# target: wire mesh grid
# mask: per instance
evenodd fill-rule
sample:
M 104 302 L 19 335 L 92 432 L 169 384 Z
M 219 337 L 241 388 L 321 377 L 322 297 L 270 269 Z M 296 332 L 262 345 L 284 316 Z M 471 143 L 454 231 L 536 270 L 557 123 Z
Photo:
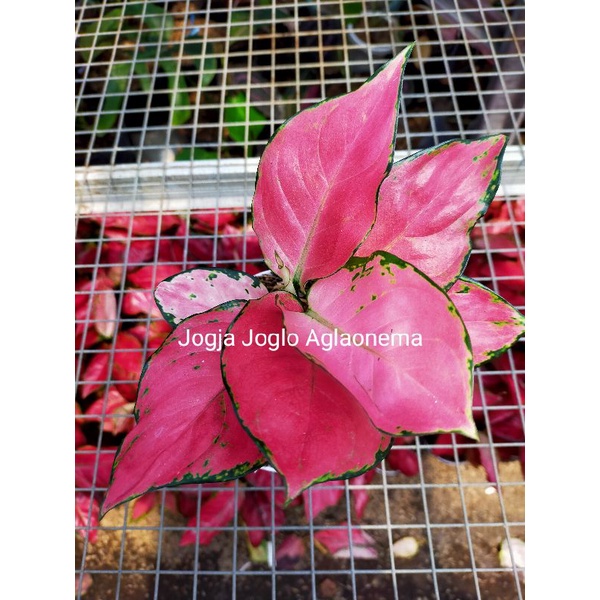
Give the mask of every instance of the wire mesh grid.
M 257 162 L 264 144 L 280 123 L 300 109 L 329 96 L 355 89 L 378 65 L 416 39 L 418 51 L 406 73 L 399 122 L 397 158 L 451 138 L 502 132 L 510 136 L 500 190 L 487 216 L 472 232 L 474 248 L 467 274 L 489 286 L 524 311 L 524 214 L 523 5 L 519 2 L 451 1 L 393 2 L 77 2 L 76 107 L 76 598 L 133 598 L 523 598 L 524 574 L 516 544 L 508 545 L 509 564 L 500 560 L 499 546 L 506 540 L 524 540 L 524 341 L 475 373 L 479 443 L 454 436 L 420 437 L 397 440 L 393 455 L 366 479 L 332 482 L 303 496 L 302 504 L 280 507 L 281 483 L 270 471 L 229 484 L 160 490 L 112 511 L 98 523 L 98 510 L 117 445 L 133 422 L 132 410 L 140 368 L 167 333 L 151 297 L 155 285 L 167 276 L 192 266 L 228 266 L 256 274 L 265 268 L 251 224 L 250 211 Z M 323 535 L 332 530 L 348 531 L 346 546 L 336 556 L 326 551 Z M 397 542 L 411 536 L 419 546 L 413 557 L 400 557 Z M 228 507 L 230 518 L 220 522 L 212 513 L 211 498 Z M 259 521 L 250 517 L 251 506 L 261 514 Z

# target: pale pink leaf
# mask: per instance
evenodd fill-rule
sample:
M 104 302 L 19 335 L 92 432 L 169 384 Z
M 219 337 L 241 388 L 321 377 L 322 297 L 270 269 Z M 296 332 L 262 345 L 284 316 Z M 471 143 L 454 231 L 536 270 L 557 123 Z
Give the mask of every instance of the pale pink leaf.
M 368 259 L 355 259 L 331 277 L 316 282 L 308 292 L 308 312 L 285 312 L 285 325 L 288 332 L 297 334 L 299 340 L 298 349 L 321 365 L 357 398 L 375 426 L 383 432 L 393 435 L 409 433 L 424 434 L 447 430 L 458 431 L 477 437 L 471 412 L 472 394 L 472 356 L 465 327 L 454 305 L 442 290 L 412 266 L 387 253 L 377 253 Z
M 375 225 L 364 243 L 357 251 L 358 256 L 366 257 L 376 251 L 389 252 L 414 265 L 442 287 L 447 288 L 462 273 L 471 249 L 469 234 L 478 219 L 485 213 L 497 190 L 500 178 L 500 163 L 506 142 L 506 136 L 497 135 L 473 141 L 452 141 L 417 153 L 395 164 L 380 188 Z
M 258 298 L 266 294 L 267 290 L 257 278 L 241 272 L 231 270 L 214 268 L 204 269 L 199 268 L 182 272 L 161 282 L 157 287 L 155 294 L 156 302 L 166 320 L 174 325 L 180 322 L 186 317 L 204 312 L 226 302 L 237 300 L 248 300 Z
M 491 290 L 476 281 L 461 277 L 452 287 L 449 291 L 449 296 L 457 308 L 465 324 L 471 340 L 475 365 L 480 364 L 502 353 L 517 341 L 524 333 L 524 317 L 510 304 Z
M 365 411 L 351 394 L 325 370 L 307 358 L 293 346 L 282 345 L 276 351 L 260 343 L 263 335 L 274 343 L 283 331 L 283 312 L 301 311 L 301 306 L 292 295 L 284 292 L 275 292 L 248 303 L 230 328 L 237 344 L 223 348 L 222 365 L 224 378 L 232 397 L 242 424 L 258 442 L 271 463 L 285 479 L 288 499 L 292 499 L 305 489 L 318 482 L 348 477 L 362 472 L 382 459 L 391 440 L 373 427 Z
M 353 92 L 323 102 L 299 113 L 285 123 L 270 141 L 260 160 L 253 203 L 254 225 L 267 265 L 281 277 L 286 288 L 291 281 L 301 291 L 310 280 L 328 276 L 345 264 L 371 227 L 375 216 L 377 190 L 390 165 L 393 154 L 398 110 L 399 90 L 406 59 L 412 46 L 385 65 L 361 87 Z
M 115 460 L 112 478 L 103 508 L 103 512 L 125 501 L 157 488 L 185 483 L 234 479 L 259 466 L 262 461 L 260 452 L 238 422 L 221 377 L 219 348 L 217 342 L 241 307 L 242 303 L 233 303 L 214 311 L 190 317 L 179 325 L 152 356 L 146 365 L 140 382 L 136 407 L 137 424 L 126 437 Z M 202 342 L 194 338 L 203 335 Z
M 346 528 L 327 529 L 318 531 L 314 536 L 315 542 L 322 550 L 331 554 L 337 558 L 360 558 L 373 559 L 377 558 L 377 553 L 375 547 L 375 541 L 373 537 L 365 531 L 357 527 L 352 527 L 350 531 Z M 341 525 L 347 525 L 345 522 Z

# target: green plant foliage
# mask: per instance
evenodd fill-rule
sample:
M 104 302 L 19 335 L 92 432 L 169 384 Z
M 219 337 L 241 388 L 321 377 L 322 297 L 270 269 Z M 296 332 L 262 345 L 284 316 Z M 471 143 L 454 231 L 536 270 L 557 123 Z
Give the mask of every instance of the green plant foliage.
M 228 132 L 231 139 L 237 142 L 253 141 L 257 139 L 260 135 L 265 126 L 265 122 L 266 117 L 257 109 L 249 105 L 245 92 L 240 92 L 236 94 L 228 97 L 226 101 L 227 105 L 224 111 L 224 120 L 228 127 Z M 242 125 L 235 125 L 235 123 L 242 123 Z

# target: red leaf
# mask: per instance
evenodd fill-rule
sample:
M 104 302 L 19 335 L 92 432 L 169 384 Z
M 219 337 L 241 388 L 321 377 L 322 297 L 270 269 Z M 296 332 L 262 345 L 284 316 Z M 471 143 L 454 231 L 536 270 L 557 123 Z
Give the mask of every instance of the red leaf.
M 90 489 L 93 487 L 98 488 L 107 488 L 110 477 L 113 462 L 117 448 L 111 447 L 105 447 L 99 452 L 95 446 L 88 445 L 79 447 L 76 453 L 75 462 L 75 485 L 77 488 Z
M 454 306 L 443 291 L 410 265 L 387 253 L 377 253 L 368 259 L 357 259 L 330 277 L 316 282 L 310 289 L 307 298 L 309 308 L 306 313 L 285 311 L 286 330 L 299 336 L 298 349 L 322 366 L 354 395 L 378 429 L 393 436 L 410 432 L 422 434 L 454 430 L 476 437 L 476 432 L 471 413 L 472 389 L 472 357 L 465 328 Z
M 182 536 L 179 545 L 183 546 L 198 543 L 201 545 L 208 545 L 221 529 L 231 522 L 239 508 L 243 497 L 243 492 L 240 488 L 237 492 L 234 490 L 226 490 L 217 492 L 207 500 L 203 500 L 200 507 L 200 513 L 199 532 L 198 529 L 198 517 L 195 515 L 189 519 L 187 525 L 190 529 L 186 530 Z
M 283 346 L 274 351 L 258 344 L 244 344 L 249 341 L 250 331 L 255 335 L 280 336 L 283 329 L 283 308 L 286 312 L 302 310 L 298 302 L 288 293 L 272 293 L 247 304 L 231 327 L 231 333 L 239 342 L 222 350 L 222 371 L 242 424 L 258 442 L 273 465 L 285 478 L 288 500 L 293 498 L 314 483 L 358 474 L 382 459 L 390 439 L 376 430 L 355 398 L 328 373 L 292 346 Z
M 127 401 L 115 387 L 111 386 L 108 391 L 108 396 L 106 400 L 106 406 L 104 397 L 96 399 L 86 410 L 86 415 L 99 415 L 98 421 L 102 422 L 102 429 L 115 435 L 125 433 L 131 429 L 133 425 L 133 418 L 129 418 L 133 410 L 133 403 Z
M 116 336 L 115 349 L 113 359 L 112 378 L 118 391 L 129 401 L 135 400 L 138 382 L 142 370 L 144 355 L 142 345 L 136 337 L 127 332 L 123 331 Z
M 324 483 L 318 484 L 303 492 L 304 508 L 305 514 L 307 521 L 311 521 L 317 517 L 326 509 L 330 507 L 336 506 L 344 494 L 345 489 L 343 483 L 337 484 L 329 482 Z
M 308 281 L 328 276 L 346 263 L 373 223 L 375 215 L 375 200 L 380 183 L 388 171 L 393 151 L 398 111 L 399 89 L 406 58 L 411 50 L 411 46 L 383 67 L 356 91 L 325 101 L 294 116 L 281 127 L 264 150 L 258 168 L 256 188 L 253 202 L 254 226 L 269 267 L 282 278 L 285 286 L 291 281 L 302 291 Z
M 351 489 L 351 493 L 353 498 L 355 510 L 358 520 L 362 520 L 366 506 L 370 498 L 369 490 L 365 489 Z M 375 475 L 375 469 L 371 469 L 362 474 L 349 480 L 349 484 L 360 486 L 365 485 L 369 485 L 372 481 Z
M 478 283 L 461 277 L 456 282 L 449 291 L 449 296 L 454 303 L 463 319 L 471 340 L 474 364 L 478 365 L 503 352 L 516 342 L 524 334 L 524 319 L 515 308 L 492 291 Z
M 461 274 L 470 250 L 469 234 L 475 223 L 485 213 L 499 186 L 499 164 L 508 138 L 501 135 L 474 141 L 453 141 L 422 151 L 395 164 L 387 178 L 382 182 L 378 200 L 377 219 L 367 239 L 357 252 L 358 256 L 366 257 L 377 251 L 385 251 L 395 255 L 412 264 L 445 289 Z
M 347 558 L 351 555 L 355 558 L 364 558 L 373 559 L 377 558 L 377 553 L 375 549 L 375 540 L 367 532 L 356 527 L 352 527 L 350 532 L 347 528 L 333 529 L 328 529 L 319 531 L 314 535 L 315 542 L 322 550 L 330 553 L 339 558 Z M 340 525 L 348 525 L 345 522 Z
M 80 492 L 76 492 L 75 497 L 75 523 L 77 533 L 87 540 L 91 543 L 97 542 L 98 533 L 97 528 L 99 524 L 99 506 L 97 501 L 89 494 Z
M 211 336 L 218 340 L 219 331 L 224 332 L 240 308 L 240 304 L 192 317 L 180 324 L 150 358 L 140 382 L 136 410 L 137 424 L 125 439 L 116 458 L 113 478 L 103 508 L 104 512 L 120 503 L 154 489 L 178 483 L 217 481 L 236 478 L 257 467 L 262 462 L 262 456 L 252 441 L 242 429 L 235 415 L 221 377 L 219 352 L 216 345 L 211 352 L 208 344 L 195 346 L 190 342 L 185 348 L 179 343 L 186 341 L 188 335 L 202 334 L 205 341 Z
M 81 380 L 80 389 L 81 397 L 85 398 L 95 391 L 104 387 L 108 378 L 110 353 L 106 350 L 98 353 L 93 354 L 87 366 L 84 370 Z

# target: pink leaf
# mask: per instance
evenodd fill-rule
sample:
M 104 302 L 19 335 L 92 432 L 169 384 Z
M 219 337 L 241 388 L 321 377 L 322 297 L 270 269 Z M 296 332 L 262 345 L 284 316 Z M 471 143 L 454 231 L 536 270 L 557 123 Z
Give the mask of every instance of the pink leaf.
M 292 568 L 294 564 L 298 562 L 306 554 L 306 550 L 304 542 L 297 534 L 288 534 L 283 539 L 281 543 L 277 546 L 276 555 L 277 568 L 284 569 Z
M 454 303 L 464 321 L 471 340 L 475 365 L 481 364 L 503 352 L 516 342 L 524 334 L 524 319 L 515 308 L 491 290 L 476 282 L 465 278 L 460 278 L 449 291 L 449 296 Z
M 285 286 L 291 281 L 302 291 L 308 281 L 329 275 L 344 265 L 367 233 L 374 220 L 376 194 L 382 179 L 388 171 L 393 153 L 398 112 L 399 88 L 406 59 L 412 46 L 389 62 L 356 91 L 323 102 L 299 113 L 281 127 L 266 148 L 259 163 L 256 188 L 253 202 L 254 224 L 268 266 L 282 278 Z
M 237 492 L 232 489 L 231 491 L 227 490 L 219 491 L 207 500 L 203 500 L 200 507 L 200 515 L 199 532 L 198 529 L 198 517 L 195 515 L 189 519 L 187 525 L 190 529 L 184 532 L 180 540 L 180 546 L 182 546 L 198 543 L 201 545 L 208 545 L 221 529 L 231 522 L 239 508 L 243 497 L 243 492 L 240 488 Z
M 159 264 L 143 267 L 127 274 L 127 278 L 128 282 L 141 289 L 146 290 L 153 290 L 162 281 L 167 278 L 175 275 L 181 271 L 181 265 Z
M 177 324 L 187 317 L 207 311 L 223 303 L 236 300 L 247 300 L 259 298 L 268 292 L 259 279 L 237 271 L 211 268 L 213 269 L 194 269 L 180 273 L 160 283 L 155 292 L 156 302 L 162 312 L 165 319 L 172 324 Z
M 283 312 L 300 311 L 302 306 L 289 294 L 284 292 L 269 294 L 257 300 L 250 301 L 242 311 L 230 330 L 236 341 L 236 345 L 224 347 L 222 355 L 222 371 L 242 424 L 258 442 L 272 464 L 285 478 L 288 500 L 293 498 L 314 483 L 347 477 L 363 471 L 382 459 L 390 438 L 381 435 L 371 424 L 366 413 L 351 394 L 325 370 L 308 359 L 294 347 L 283 346 L 272 352 L 267 345 L 260 345 L 260 336 L 271 336 L 272 341 L 282 334 L 283 326 Z M 251 332 L 259 343 L 248 343 Z
M 352 555 L 355 558 L 362 558 L 373 559 L 377 558 L 377 553 L 375 549 L 375 540 L 367 532 L 356 527 L 352 527 L 350 532 L 347 528 L 333 529 L 328 529 L 319 531 L 314 535 L 315 542 L 322 550 L 330 553 L 337 558 L 348 558 Z M 347 523 L 343 523 L 340 525 L 347 525 Z
M 110 478 L 112 466 L 117 448 L 109 447 L 104 448 L 98 454 L 97 447 L 90 445 L 85 445 L 78 448 L 75 458 L 75 487 L 84 489 L 101 488 L 107 487 Z
M 357 489 L 351 489 L 351 493 L 353 498 L 355 510 L 358 519 L 362 520 L 366 506 L 369 500 L 370 496 L 369 490 L 355 488 Z M 370 469 L 361 475 L 349 480 L 349 484 L 358 486 L 369 485 L 372 481 L 375 475 L 375 469 Z
M 149 315 L 153 317 L 160 317 L 162 316 L 159 309 L 156 304 L 152 292 L 148 290 L 135 290 L 131 289 L 124 292 L 122 310 L 123 314 L 133 316 L 141 314 Z
M 135 500 L 133 505 L 132 512 L 132 519 L 137 520 L 149 513 L 156 504 L 158 504 L 158 492 L 150 492 L 139 497 Z
M 137 424 L 125 439 L 116 458 L 113 477 L 103 508 L 104 512 L 127 500 L 159 487 L 189 482 L 222 481 L 238 477 L 261 464 L 262 457 L 255 445 L 241 427 L 235 416 L 221 377 L 218 346 L 211 348 L 208 340 L 214 336 L 215 342 L 241 308 L 241 302 L 226 308 L 191 317 L 178 326 L 148 361 L 141 379 L 136 407 Z M 197 334 L 203 336 L 203 345 L 195 346 L 187 338 Z
M 376 427 L 383 432 L 393 435 L 408 433 L 423 434 L 446 430 L 460 431 L 475 438 L 476 432 L 471 413 L 472 391 L 472 357 L 465 328 L 454 306 L 444 292 L 410 265 L 387 253 L 377 253 L 368 259 L 355 259 L 331 277 L 316 282 L 308 292 L 308 313 L 285 312 L 285 324 L 288 332 L 298 334 L 300 350 L 321 365 L 356 397 Z
M 110 353 L 106 350 L 98 353 L 93 354 L 83 373 L 82 380 L 80 387 L 81 393 L 81 397 L 85 398 L 95 391 L 104 387 L 108 377 Z
M 88 539 L 91 544 L 97 542 L 99 519 L 99 504 L 89 493 L 76 492 L 75 497 L 75 518 L 76 530 L 84 539 Z
M 475 223 L 485 213 L 499 186 L 499 165 L 507 139 L 502 134 L 475 141 L 453 141 L 422 151 L 395 164 L 380 188 L 376 222 L 366 241 L 357 252 L 358 256 L 366 257 L 377 251 L 389 252 L 416 266 L 442 287 L 448 287 L 462 272 L 470 251 L 469 234 Z
M 142 370 L 144 354 L 142 345 L 136 337 L 127 331 L 123 331 L 117 334 L 115 342 L 115 350 L 113 358 L 112 378 L 118 391 L 129 401 L 135 400 L 139 378 Z
M 108 391 L 108 395 L 105 407 L 105 399 L 102 397 L 93 402 L 86 410 L 86 415 L 99 415 L 98 421 L 102 421 L 102 429 L 115 435 L 125 433 L 130 430 L 133 425 L 133 419 L 128 416 L 132 414 L 133 407 L 133 403 L 127 401 L 118 390 L 115 386 L 111 386 Z
M 336 484 L 329 482 L 318 484 L 303 492 L 304 508 L 306 519 L 310 521 L 319 516 L 327 508 L 335 506 L 340 500 L 344 494 L 344 485 L 340 483 Z
M 411 477 L 419 474 L 419 467 L 418 458 L 415 450 L 406 448 L 398 448 L 397 446 L 408 444 L 414 444 L 415 438 L 411 436 L 394 439 L 394 445 L 386 458 L 386 464 L 390 469 L 399 471 L 405 475 Z
M 265 537 L 266 529 L 270 529 L 272 526 L 279 527 L 285 522 L 285 516 L 282 506 L 274 504 L 268 494 L 262 491 L 256 490 L 251 491 L 246 490 L 244 501 L 240 510 L 240 516 L 249 528 L 257 528 L 248 530 L 248 537 L 252 545 L 256 547 L 262 542 Z

